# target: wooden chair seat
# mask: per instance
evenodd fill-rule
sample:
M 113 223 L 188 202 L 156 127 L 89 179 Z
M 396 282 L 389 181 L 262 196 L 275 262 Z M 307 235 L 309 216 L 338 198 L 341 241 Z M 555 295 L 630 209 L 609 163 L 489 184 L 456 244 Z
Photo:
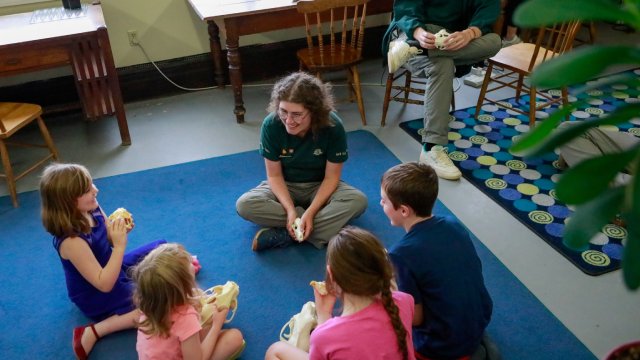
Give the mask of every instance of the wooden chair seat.
M 41 106 L 33 104 L 21 103 L 0 102 L 0 156 L 4 170 L 4 173 L 0 175 L 6 179 L 10 196 L 14 207 L 18 206 L 16 185 L 16 181 L 33 171 L 51 159 L 58 160 L 58 153 L 52 139 L 41 116 L 42 112 Z M 39 159 L 25 170 L 15 175 L 9 156 L 7 145 L 12 145 L 26 147 L 39 147 L 48 149 L 48 154 L 44 157 Z M 21 142 L 7 141 L 14 134 L 36 120 L 39 129 L 44 140 L 45 145 Z
M 532 55 L 535 50 L 535 44 L 529 43 L 519 43 L 500 50 L 492 59 L 494 61 L 501 64 L 501 67 L 507 68 L 508 70 L 517 71 L 520 69 L 527 69 L 533 61 L 533 70 L 538 65 L 545 60 L 544 53 L 548 50 L 543 48 L 541 50 L 537 55 L 536 59 L 532 61 Z M 509 51 L 502 51 L 506 49 Z
M 501 99 L 493 99 L 487 96 L 488 93 L 507 87 L 515 89 L 516 93 L 516 99 L 519 100 L 522 92 L 529 94 L 529 106 L 525 110 L 514 106 L 511 110 L 527 115 L 529 119 L 529 126 L 534 127 L 537 111 L 557 103 L 568 104 L 568 93 L 566 87 L 561 88 L 562 97 L 556 98 L 543 92 L 538 92 L 536 86 L 529 86 L 524 82 L 525 77 L 529 77 L 533 71 L 540 63 L 558 56 L 572 49 L 575 37 L 580 27 L 580 21 L 569 21 L 569 22 L 540 27 L 537 32 L 535 43 L 521 43 L 503 48 L 493 57 L 488 60 L 488 66 L 475 110 L 475 117 L 479 115 L 482 106 L 485 101 L 500 106 Z M 492 72 L 496 68 L 500 68 L 504 71 L 500 75 Z M 492 83 L 498 84 L 490 87 Z M 541 102 L 536 97 L 540 96 Z

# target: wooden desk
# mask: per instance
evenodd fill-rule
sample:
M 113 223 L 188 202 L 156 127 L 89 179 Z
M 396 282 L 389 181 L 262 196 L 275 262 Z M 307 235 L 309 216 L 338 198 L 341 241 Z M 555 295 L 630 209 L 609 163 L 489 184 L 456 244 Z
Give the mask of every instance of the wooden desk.
M 218 86 L 224 87 L 224 79 L 222 67 L 222 55 L 218 25 L 213 20 L 217 19 L 223 22 L 226 33 L 226 42 L 230 79 L 234 94 L 235 107 L 234 112 L 238 123 L 244 122 L 245 109 L 242 94 L 241 60 L 238 49 L 240 36 L 253 34 L 305 25 L 303 16 L 297 12 L 295 3 L 291 0 L 188 0 L 191 5 L 200 18 L 208 23 L 208 29 L 211 50 L 213 58 L 215 78 Z M 391 12 L 393 0 L 373 0 L 367 6 L 367 15 L 371 15 Z
M 0 76 L 5 76 L 62 66 L 71 65 L 78 94 L 82 104 L 85 116 L 89 119 L 95 119 L 107 115 L 116 114 L 122 145 L 130 145 L 131 141 L 116 70 L 106 27 L 100 5 L 88 5 L 86 16 L 75 18 L 30 24 L 32 12 L 0 16 Z

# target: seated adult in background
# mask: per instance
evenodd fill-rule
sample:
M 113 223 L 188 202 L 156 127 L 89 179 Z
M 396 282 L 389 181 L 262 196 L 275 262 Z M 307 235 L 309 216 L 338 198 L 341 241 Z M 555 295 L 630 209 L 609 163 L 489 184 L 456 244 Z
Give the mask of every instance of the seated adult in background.
M 415 76 L 427 77 L 427 83 L 424 101 L 424 132 L 422 136 L 423 147 L 420 156 L 420 162 L 432 165 L 439 177 L 451 180 L 458 180 L 462 174 L 449 158 L 444 146 L 448 141 L 449 106 L 453 90 L 453 80 L 456 66 L 475 64 L 495 55 L 501 49 L 501 37 L 491 31 L 500 11 L 500 0 L 457 1 L 441 0 L 395 0 L 393 10 L 393 19 L 383 39 L 383 53 L 387 54 L 390 41 L 399 38 L 406 38 L 409 43 L 413 42 L 424 50 L 420 55 L 409 58 L 404 66 Z M 436 33 L 444 28 L 449 34 L 441 49 L 436 48 Z
M 341 120 L 335 112 L 330 86 L 313 76 L 303 72 L 296 72 L 278 81 L 273 88 L 267 116 L 262 123 L 259 153 L 264 157 L 267 179 L 238 199 L 236 205 L 237 213 L 245 219 L 265 227 L 257 232 L 253 240 L 252 249 L 256 251 L 278 247 L 284 247 L 297 243 L 295 239 L 308 242 L 321 249 L 347 222 L 363 213 L 367 206 L 367 198 L 361 191 L 341 181 L 342 168 L 348 157 L 346 134 Z
M 640 143 L 640 139 L 627 132 L 604 130 L 596 127 L 588 130 L 580 136 L 565 144 L 559 148 L 559 164 L 561 168 L 572 167 L 576 165 L 584 160 L 605 154 L 620 152 L 625 151 Z M 618 174 L 614 180 L 614 185 L 622 185 L 628 183 L 632 176 L 628 173 L 622 172 Z M 564 129 L 577 123 L 578 122 L 562 122 L 557 129 Z

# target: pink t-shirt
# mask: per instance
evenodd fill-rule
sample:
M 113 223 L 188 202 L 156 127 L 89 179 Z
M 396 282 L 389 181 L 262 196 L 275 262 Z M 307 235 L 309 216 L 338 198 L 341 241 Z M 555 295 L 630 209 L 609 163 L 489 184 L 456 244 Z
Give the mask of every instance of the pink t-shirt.
M 181 343 L 201 330 L 199 315 L 193 306 L 189 305 L 184 305 L 176 309 L 171 316 L 172 325 L 170 331 L 169 337 L 152 336 L 145 334 L 139 330 L 137 334 L 137 340 L 136 349 L 140 360 L 179 360 L 183 359 L 181 347 Z M 146 316 L 142 315 L 140 321 L 144 320 Z
M 402 360 L 402 356 L 398 348 L 396 337 L 391 321 L 380 300 L 351 315 L 335 317 L 319 326 L 311 333 L 310 360 L 329 359 L 343 359 L 347 360 L 358 359 L 369 359 Z M 414 311 L 414 301 L 411 295 L 400 292 L 393 292 L 392 296 L 399 309 L 400 318 L 407 332 L 407 344 L 409 356 L 409 360 L 415 360 L 412 341 L 411 327 Z

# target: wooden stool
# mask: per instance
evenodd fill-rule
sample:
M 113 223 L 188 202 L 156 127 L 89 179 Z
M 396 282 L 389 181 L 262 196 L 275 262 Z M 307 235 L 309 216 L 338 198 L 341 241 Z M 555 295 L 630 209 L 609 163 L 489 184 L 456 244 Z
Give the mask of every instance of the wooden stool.
M 0 102 L 0 155 L 4 171 L 0 176 L 6 178 L 9 192 L 14 207 L 18 207 L 16 181 L 35 170 L 50 159 L 58 160 L 58 153 L 55 147 L 52 139 L 41 116 L 42 112 L 41 106 L 33 104 L 21 103 L 12 103 Z M 14 175 L 14 171 L 11 164 L 7 148 L 7 145 L 13 145 L 27 147 L 37 147 L 48 148 L 49 152 L 46 157 L 40 159 L 21 173 Z M 11 136 L 35 120 L 37 120 L 38 125 L 45 142 L 45 145 L 20 142 L 11 142 L 7 141 Z

